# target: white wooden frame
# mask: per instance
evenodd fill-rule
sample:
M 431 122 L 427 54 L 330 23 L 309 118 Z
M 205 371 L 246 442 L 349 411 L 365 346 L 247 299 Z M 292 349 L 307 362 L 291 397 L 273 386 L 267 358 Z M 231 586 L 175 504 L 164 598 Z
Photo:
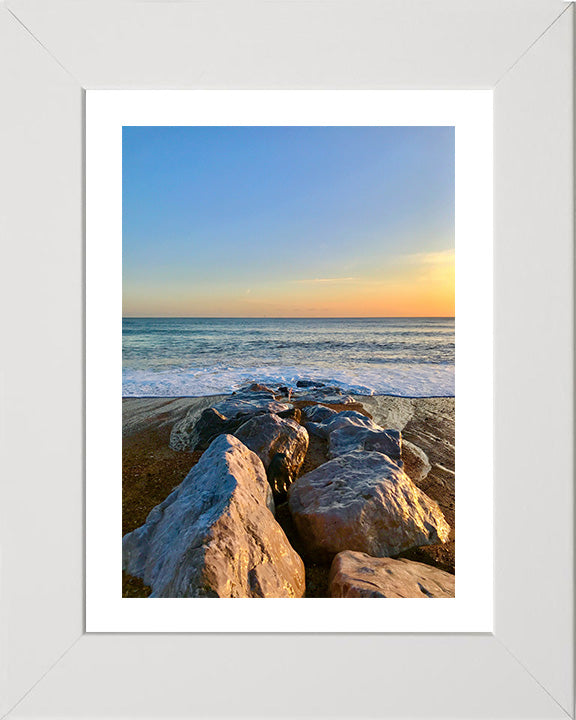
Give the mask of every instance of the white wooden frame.
M 2 526 L 1 604 L 2 712 L 12 718 L 51 717 L 154 717 L 189 716 L 574 718 L 573 667 L 573 272 L 574 190 L 573 95 L 574 6 L 557 0 L 186 0 L 5 0 L 0 6 L 2 161 L 0 175 L 0 228 L 4 256 L 1 287 L 5 346 L 1 360 Z M 98 87 L 159 87 L 495 88 L 495 631 L 493 635 L 84 635 L 83 526 L 83 89 Z

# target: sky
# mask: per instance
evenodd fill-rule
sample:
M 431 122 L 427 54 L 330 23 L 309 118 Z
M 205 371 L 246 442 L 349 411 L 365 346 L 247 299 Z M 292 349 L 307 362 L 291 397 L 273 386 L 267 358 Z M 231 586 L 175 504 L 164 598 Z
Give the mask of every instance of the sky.
M 123 316 L 128 317 L 454 317 L 454 129 L 450 127 L 123 127 Z

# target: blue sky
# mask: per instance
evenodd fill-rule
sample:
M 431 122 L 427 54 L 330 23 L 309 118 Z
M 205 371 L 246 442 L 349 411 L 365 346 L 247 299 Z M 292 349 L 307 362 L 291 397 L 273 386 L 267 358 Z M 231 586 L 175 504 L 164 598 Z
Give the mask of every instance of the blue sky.
M 123 264 L 124 314 L 150 316 L 258 316 L 453 315 L 454 203 L 454 130 L 446 127 L 124 127 L 123 132 Z

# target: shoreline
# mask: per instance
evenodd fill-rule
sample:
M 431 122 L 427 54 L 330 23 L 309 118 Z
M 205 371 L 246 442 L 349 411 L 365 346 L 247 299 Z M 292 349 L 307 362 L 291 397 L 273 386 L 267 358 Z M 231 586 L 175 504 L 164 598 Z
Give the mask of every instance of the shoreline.
M 220 398 L 227 397 L 237 391 L 228 392 L 205 395 L 189 395 L 167 396 L 155 396 L 145 395 L 141 396 L 133 395 L 123 395 L 122 400 L 170 400 L 199 400 L 205 398 Z M 361 398 L 370 398 L 383 397 L 415 400 L 438 399 L 455 399 L 455 394 L 449 395 L 400 395 L 389 393 L 376 393 L 369 395 L 356 394 L 350 391 L 346 391 L 348 395 Z
M 168 445 L 173 424 L 180 420 L 192 409 L 199 414 L 205 409 L 230 394 L 193 397 L 123 397 L 122 535 L 143 524 L 152 508 L 164 500 L 176 486 L 180 484 L 202 455 L 200 450 L 192 453 L 172 450 Z M 406 440 L 421 447 L 427 453 L 432 469 L 418 486 L 439 505 L 452 529 L 447 544 L 425 546 L 403 553 L 403 557 L 437 567 L 453 574 L 455 570 L 454 437 L 455 397 L 442 396 L 421 398 L 387 395 L 356 395 L 365 413 L 384 426 L 401 431 Z M 310 562 L 304 557 L 307 579 L 307 597 L 326 597 L 329 566 Z M 277 507 L 277 518 L 292 545 L 298 551 L 301 545 L 285 503 Z M 326 461 L 326 449 L 319 440 L 311 443 L 301 475 Z M 139 580 L 123 575 L 123 597 L 147 597 L 145 587 Z

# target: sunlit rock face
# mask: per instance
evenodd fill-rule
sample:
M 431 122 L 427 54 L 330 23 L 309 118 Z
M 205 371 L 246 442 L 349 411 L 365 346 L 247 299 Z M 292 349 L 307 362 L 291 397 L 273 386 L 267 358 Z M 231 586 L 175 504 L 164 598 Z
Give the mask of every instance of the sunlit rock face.
M 280 495 L 286 492 L 290 483 L 294 480 L 304 461 L 309 443 L 309 437 L 305 428 L 300 425 L 294 420 L 281 418 L 274 414 L 267 414 L 252 418 L 245 423 L 236 431 L 235 436 L 239 439 L 261 459 L 275 493 Z M 283 456 L 283 473 L 275 472 L 278 460 L 270 467 L 274 459 L 279 454 Z
M 297 598 L 304 595 L 304 567 L 301 559 L 290 545 L 283 530 L 274 518 L 272 493 L 261 460 L 238 439 L 230 435 L 220 435 L 210 446 L 182 483 L 159 505 L 152 510 L 144 525 L 123 538 L 123 569 L 152 588 L 152 597 L 215 597 L 232 598 L 265 597 Z
M 311 554 L 323 559 L 345 550 L 361 551 L 376 557 L 394 556 L 410 548 L 447 541 L 450 529 L 438 505 L 416 487 L 407 475 L 387 455 L 372 451 L 355 451 L 331 460 L 295 481 L 289 492 L 289 507 L 299 533 Z
M 336 555 L 332 563 L 329 579 L 329 593 L 333 598 L 449 598 L 455 596 L 455 576 L 434 567 L 405 559 L 375 558 L 360 552 L 345 551 Z

